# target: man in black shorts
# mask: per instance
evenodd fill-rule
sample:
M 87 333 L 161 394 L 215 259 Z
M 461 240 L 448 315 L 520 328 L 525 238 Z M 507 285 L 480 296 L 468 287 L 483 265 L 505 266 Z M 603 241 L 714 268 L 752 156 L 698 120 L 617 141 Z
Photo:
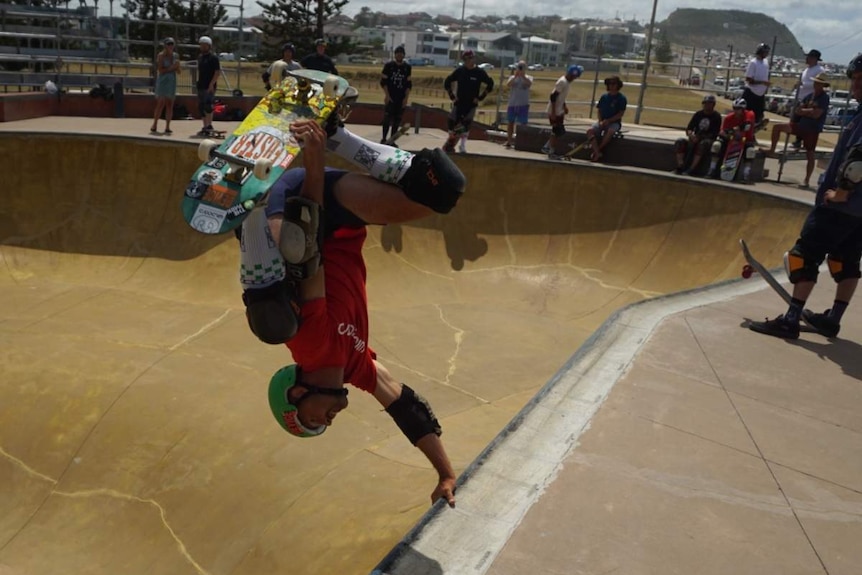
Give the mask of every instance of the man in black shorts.
M 199 108 L 203 126 L 199 134 L 206 135 L 212 131 L 213 106 L 217 87 L 217 81 L 220 75 L 220 66 L 219 59 L 213 51 L 213 43 L 211 37 L 203 36 L 199 39 L 200 53 L 197 60 L 197 80 L 196 85 Z
M 405 47 L 400 45 L 394 49 L 394 59 L 384 65 L 381 75 L 380 84 L 384 92 L 384 114 L 382 124 L 382 136 L 381 143 L 386 143 L 390 129 L 394 137 L 401 124 L 403 114 L 408 102 L 409 95 L 412 85 L 411 78 L 412 66 L 404 61 L 405 53 Z

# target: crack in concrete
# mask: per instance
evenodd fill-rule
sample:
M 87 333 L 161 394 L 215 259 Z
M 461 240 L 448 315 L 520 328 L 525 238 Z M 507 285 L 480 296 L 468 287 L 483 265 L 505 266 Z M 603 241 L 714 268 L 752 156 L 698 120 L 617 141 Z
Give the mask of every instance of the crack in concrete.
M 182 540 L 168 522 L 166 509 L 153 499 L 147 499 L 106 488 L 95 489 L 71 492 L 57 490 L 52 488 L 49 497 L 54 495 L 69 498 L 88 498 L 102 496 L 154 506 L 158 511 L 162 524 L 176 544 L 181 556 L 201 575 L 209 575 L 208 571 L 201 566 L 192 556 Z M 34 469 L 21 460 L 0 447 L 0 455 L 17 466 L 30 476 L 49 483 L 55 487 L 59 481 Z

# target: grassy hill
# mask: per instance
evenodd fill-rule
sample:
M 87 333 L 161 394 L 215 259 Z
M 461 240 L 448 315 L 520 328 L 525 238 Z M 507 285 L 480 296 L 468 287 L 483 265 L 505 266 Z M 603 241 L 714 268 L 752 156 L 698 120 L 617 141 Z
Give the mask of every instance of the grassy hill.
M 681 8 L 671 13 L 666 20 L 657 24 L 658 28 L 667 32 L 669 40 L 674 44 L 724 50 L 732 43 L 736 52 L 753 53 L 757 45 L 764 42 L 772 46 L 774 37 L 778 39 L 773 49 L 775 56 L 786 56 L 797 59 L 803 58 L 804 50 L 791 31 L 784 25 L 766 14 L 736 10 L 720 10 Z

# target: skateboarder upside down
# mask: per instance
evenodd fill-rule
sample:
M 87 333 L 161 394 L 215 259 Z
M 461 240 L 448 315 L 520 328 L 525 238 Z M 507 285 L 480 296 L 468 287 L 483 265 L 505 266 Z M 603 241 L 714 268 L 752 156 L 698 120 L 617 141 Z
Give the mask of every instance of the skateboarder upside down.
M 374 395 L 407 438 L 425 455 L 438 474 L 438 482 L 431 495 L 432 502 L 441 498 L 454 507 L 455 475 L 440 437 L 441 427 L 428 403 L 410 387 L 399 383 L 377 359 L 369 344 L 365 265 L 362 254 L 367 223 L 381 224 L 402 222 L 452 210 L 464 189 L 465 178 L 441 150 L 424 150 L 415 154 L 359 138 L 340 127 L 330 136 L 314 121 L 297 121 L 290 129 L 302 144 L 305 169 L 288 170 L 271 189 L 266 209 L 256 209 L 243 223 L 241 233 L 241 280 L 247 318 L 252 332 L 267 344 L 286 344 L 297 363 L 278 370 L 270 382 L 269 403 L 279 424 L 292 435 L 310 438 L 321 434 L 348 405 L 348 384 Z M 364 156 L 369 175 L 324 168 L 324 154 L 326 147 L 351 160 Z

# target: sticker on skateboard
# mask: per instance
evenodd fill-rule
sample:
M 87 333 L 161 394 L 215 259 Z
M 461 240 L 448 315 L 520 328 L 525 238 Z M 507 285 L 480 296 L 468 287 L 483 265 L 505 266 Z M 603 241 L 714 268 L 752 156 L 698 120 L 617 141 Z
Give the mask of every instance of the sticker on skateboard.
M 225 233 L 236 228 L 253 209 L 264 202 L 269 190 L 300 152 L 300 146 L 290 132 L 290 127 L 295 120 L 312 118 L 324 126 L 333 113 L 341 113 L 356 97 L 356 91 L 341 77 L 313 70 L 288 71 L 287 77 L 265 96 L 237 128 L 222 143 L 208 138 L 199 143 L 198 154 L 202 164 L 194 174 L 184 193 L 182 208 L 184 219 L 194 230 L 207 234 Z

